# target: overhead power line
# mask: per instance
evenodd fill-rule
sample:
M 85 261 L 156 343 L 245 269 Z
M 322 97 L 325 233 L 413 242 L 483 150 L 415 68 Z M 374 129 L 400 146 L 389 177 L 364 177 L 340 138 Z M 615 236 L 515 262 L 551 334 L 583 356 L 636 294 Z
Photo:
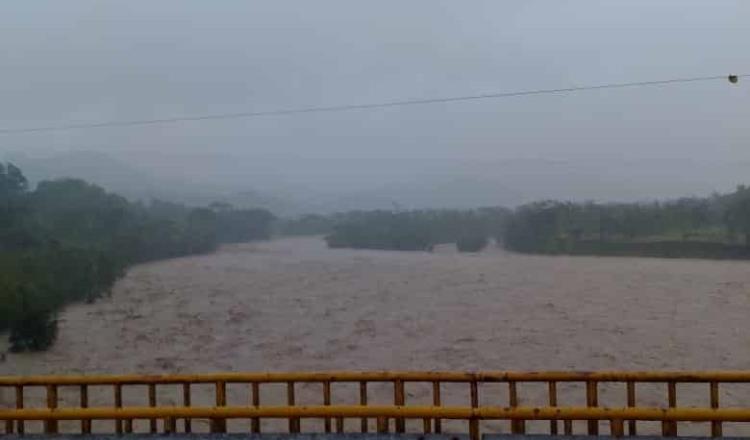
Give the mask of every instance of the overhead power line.
M 112 127 L 123 127 L 209 120 L 234 119 L 310 113 L 335 112 L 384 108 L 417 105 L 423 105 L 477 100 L 496 99 L 537 95 L 570 93 L 591 90 L 609 89 L 664 85 L 705 81 L 728 80 L 732 83 L 736 83 L 739 78 L 750 77 L 750 73 L 733 75 L 710 76 L 621 83 L 614 83 L 586 86 L 493 93 L 448 97 L 441 97 L 421 99 L 397 100 L 384 102 L 325 106 L 317 106 L 276 110 L 258 111 L 192 116 L 184 116 L 165 118 L 68 124 L 64 125 L 21 128 L 6 128 L 0 129 L 0 134 L 12 134 Z

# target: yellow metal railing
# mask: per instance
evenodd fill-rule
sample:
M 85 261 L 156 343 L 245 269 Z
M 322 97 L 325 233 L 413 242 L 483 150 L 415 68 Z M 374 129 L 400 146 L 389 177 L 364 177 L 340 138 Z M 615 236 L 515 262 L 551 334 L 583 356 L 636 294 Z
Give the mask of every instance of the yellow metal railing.
M 608 422 L 610 435 L 618 436 L 637 434 L 639 422 L 660 421 L 662 436 L 677 436 L 678 422 L 709 422 L 712 437 L 722 436 L 722 422 L 750 422 L 750 407 L 719 408 L 720 384 L 750 383 L 750 371 L 700 372 L 352 372 L 304 373 L 233 373 L 193 375 L 46 376 L 0 377 L 0 390 L 11 390 L 16 404 L 0 409 L 0 421 L 4 421 L 6 433 L 26 433 L 27 423 L 43 421 L 43 433 L 54 434 L 61 432 L 59 422 L 78 421 L 80 433 L 91 433 L 93 421 L 112 421 L 112 431 L 121 434 L 136 432 L 133 422 L 140 419 L 148 422 L 148 432 L 165 432 L 193 432 L 193 421 L 208 419 L 210 432 L 229 432 L 227 420 L 249 420 L 249 432 L 261 433 L 261 420 L 274 419 L 285 420 L 291 433 L 303 432 L 301 420 L 322 419 L 321 432 L 330 432 L 345 432 L 345 420 L 358 420 L 358 431 L 367 432 L 372 421 L 377 432 L 408 432 L 406 420 L 421 420 L 419 431 L 426 433 L 441 433 L 446 420 L 465 421 L 472 440 L 480 438 L 480 421 L 509 421 L 511 433 L 524 434 L 529 421 L 549 421 L 549 434 L 557 434 L 562 420 L 563 434 L 573 435 L 573 421 L 586 421 L 586 434 L 598 435 L 601 422 Z M 637 406 L 636 387 L 646 383 L 664 384 L 667 402 L 663 407 Z M 678 385 L 705 384 L 708 405 L 696 407 L 677 407 Z M 546 384 L 546 401 L 543 406 L 523 406 L 519 394 L 519 383 Z M 585 406 L 559 405 L 558 384 L 579 384 L 585 391 Z M 625 398 L 621 406 L 603 407 L 598 403 L 601 384 L 622 386 Z M 358 404 L 333 403 L 332 384 L 353 384 L 358 390 Z M 261 404 L 261 388 L 272 384 L 285 384 L 286 393 L 284 405 Z M 304 384 L 320 386 L 323 401 L 315 404 L 301 404 L 297 397 L 298 388 Z M 466 401 L 459 405 L 443 403 L 443 388 L 449 385 L 466 387 Z M 480 404 L 480 396 L 492 383 L 507 386 L 507 400 L 490 399 L 490 404 Z M 391 386 L 392 404 L 373 403 L 368 389 L 375 384 Z M 407 389 L 415 384 L 421 384 L 430 390 L 428 404 L 407 402 Z M 122 393 L 146 386 L 147 404 L 125 404 Z M 227 385 L 246 387 L 247 397 L 243 404 L 228 404 Z M 157 393 L 166 387 L 179 388 L 181 396 L 166 406 L 158 404 Z M 211 386 L 212 401 L 209 405 L 194 405 L 193 388 Z M 61 404 L 60 389 L 75 390 L 74 406 Z M 29 390 L 44 390 L 43 404 L 30 405 Z M 110 402 L 105 405 L 89 406 L 93 400 Z

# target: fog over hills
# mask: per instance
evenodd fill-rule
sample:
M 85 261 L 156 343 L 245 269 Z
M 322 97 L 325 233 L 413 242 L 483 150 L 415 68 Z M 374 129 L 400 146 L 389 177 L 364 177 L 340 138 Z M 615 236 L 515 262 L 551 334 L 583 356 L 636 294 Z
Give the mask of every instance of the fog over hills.
M 140 164 L 131 157 L 127 161 L 103 153 L 87 151 L 73 151 L 34 156 L 18 152 L 7 153 L 4 157 L 21 167 L 32 183 L 45 179 L 64 177 L 79 177 L 136 200 L 157 198 L 195 205 L 206 205 L 214 201 L 225 201 L 241 207 L 263 207 L 285 216 L 311 212 L 321 213 L 359 209 L 467 208 L 481 206 L 512 206 L 540 199 L 619 201 L 641 201 L 697 195 L 707 195 L 715 191 L 727 191 L 750 178 L 750 163 L 697 162 L 685 159 L 617 160 L 605 157 L 582 158 L 578 160 L 525 159 L 473 162 L 468 160 L 427 162 L 421 168 L 408 163 L 388 169 L 389 179 L 375 179 L 363 172 L 360 178 L 331 172 L 327 181 L 321 182 L 322 172 L 309 163 L 306 170 L 267 161 L 262 165 L 265 172 L 231 173 L 232 166 L 226 161 L 207 161 L 205 167 L 177 163 L 169 167 L 149 159 Z M 388 164 L 373 161 L 373 167 L 383 170 Z M 342 160 L 339 165 L 344 172 L 351 165 Z M 235 162 L 234 167 L 249 167 L 246 162 Z
M 750 1 L 654 0 L 603 1 L 477 0 L 471 3 L 433 0 L 358 2 L 341 0 L 297 1 L 208 2 L 191 0 L 148 2 L 39 1 L 10 3 L 0 18 L 0 49 L 3 78 L 0 87 L 0 158 L 23 153 L 17 160 L 33 179 L 74 174 L 134 198 L 158 197 L 201 205 L 217 199 L 243 205 L 265 206 L 278 214 L 373 208 L 465 207 L 480 205 L 513 205 L 539 199 L 647 200 L 724 192 L 750 180 L 750 75 L 730 84 L 728 74 L 749 75 Z M 264 115 L 258 112 L 349 106 L 349 111 Z M 424 102 L 419 105 L 360 108 L 369 103 Z M 533 91 L 577 89 L 568 93 L 526 94 Z M 61 126 L 80 127 L 68 130 L 22 130 Z M 494 99 L 449 100 L 492 95 Z M 132 126 L 128 121 L 162 121 Z M 213 118 L 251 113 L 254 117 Z M 628 83 L 639 87 L 600 87 Z

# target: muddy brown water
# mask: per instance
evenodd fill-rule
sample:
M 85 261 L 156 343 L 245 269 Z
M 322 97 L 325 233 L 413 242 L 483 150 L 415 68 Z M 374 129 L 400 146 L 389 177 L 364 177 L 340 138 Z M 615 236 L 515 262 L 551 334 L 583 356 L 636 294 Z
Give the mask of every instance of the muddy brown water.
M 491 249 L 479 254 L 459 254 L 445 246 L 432 253 L 329 249 L 317 238 L 289 238 L 263 243 L 226 246 L 215 254 L 162 261 L 134 267 L 115 287 L 111 296 L 91 305 L 72 305 L 61 314 L 59 340 L 51 351 L 35 354 L 9 354 L 0 367 L 0 374 L 155 373 L 234 371 L 351 370 L 570 370 L 619 369 L 631 370 L 750 369 L 750 262 L 621 258 L 525 256 Z M 678 405 L 708 405 L 708 385 L 679 385 Z M 750 384 L 722 386 L 722 405 L 750 405 Z M 666 385 L 654 384 L 638 388 L 639 405 L 666 405 Z M 546 404 L 545 386 L 524 383 L 520 388 L 521 404 Z M 625 386 L 601 385 L 600 405 L 624 406 Z M 508 391 L 498 385 L 481 391 L 482 404 L 506 404 Z M 298 403 L 320 403 L 323 394 L 318 385 L 299 385 Z M 560 404 L 584 404 L 583 385 L 560 390 Z M 445 387 L 445 404 L 468 404 L 468 389 Z M 406 391 L 408 403 L 430 402 L 430 387 L 415 385 Z M 265 403 L 283 403 L 285 386 L 268 385 L 260 395 Z M 357 385 L 334 388 L 334 401 L 356 404 Z M 229 386 L 228 403 L 244 404 L 249 400 L 247 387 Z M 371 402 L 392 403 L 392 390 L 373 384 Z M 179 404 L 179 389 L 159 388 L 159 403 Z M 111 390 L 91 390 L 92 405 L 111 404 Z M 126 389 L 125 404 L 145 403 L 146 390 Z M 208 386 L 194 390 L 194 404 L 212 403 L 212 390 Z M 61 405 L 76 405 L 76 390 L 61 390 Z M 681 433 L 707 434 L 707 424 L 681 426 Z M 42 405 L 43 392 L 28 391 L 27 406 Z M 487 422 L 483 428 L 507 433 L 507 423 Z M 3 406 L 12 404 L 11 390 L 2 390 Z M 724 433 L 747 433 L 743 427 L 728 425 Z M 658 431 L 657 424 L 643 424 L 646 431 Z M 531 426 L 546 429 L 546 423 Z

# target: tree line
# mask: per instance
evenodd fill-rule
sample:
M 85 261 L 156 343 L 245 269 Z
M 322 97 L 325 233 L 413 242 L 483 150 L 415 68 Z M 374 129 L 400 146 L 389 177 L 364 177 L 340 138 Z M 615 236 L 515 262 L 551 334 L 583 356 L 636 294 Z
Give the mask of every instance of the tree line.
M 509 215 L 509 209 L 492 207 L 467 210 L 436 209 L 431 210 L 397 211 L 380 210 L 372 211 L 355 211 L 336 215 L 331 218 L 330 232 L 325 238 L 329 247 L 336 248 L 345 247 L 375 249 L 426 251 L 432 250 L 435 245 L 447 243 L 456 243 L 460 251 L 476 252 L 485 247 L 491 239 L 501 237 L 505 218 Z
M 553 201 L 536 202 L 518 207 L 508 220 L 504 234 L 504 246 L 510 250 L 521 252 L 558 254 L 631 255 L 641 255 L 671 257 L 744 258 L 750 257 L 750 188 L 739 186 L 734 192 L 722 195 L 718 194 L 703 198 L 693 197 L 660 202 L 638 203 L 580 203 Z
M 492 240 L 512 251 L 530 253 L 655 256 L 664 257 L 731 258 L 750 258 L 750 187 L 739 186 L 732 193 L 640 203 L 606 203 L 547 200 L 522 205 L 512 210 L 501 207 L 466 210 L 419 210 L 405 211 L 391 210 L 355 211 L 330 215 L 308 215 L 282 223 L 281 232 L 290 235 L 324 235 L 329 247 L 427 251 L 442 243 L 456 243 L 459 251 L 479 251 Z
M 108 293 L 116 280 L 123 275 L 127 267 L 141 262 L 214 251 L 219 244 L 269 238 L 274 217 L 270 212 L 260 209 L 236 209 L 230 205 L 218 203 L 198 208 L 157 200 L 148 203 L 133 202 L 80 179 L 61 179 L 41 182 L 32 190 L 22 171 L 12 164 L 0 164 L 0 332 L 8 331 L 12 351 L 44 350 L 54 342 L 57 330 L 55 314 L 68 303 L 79 301 L 91 302 Z

